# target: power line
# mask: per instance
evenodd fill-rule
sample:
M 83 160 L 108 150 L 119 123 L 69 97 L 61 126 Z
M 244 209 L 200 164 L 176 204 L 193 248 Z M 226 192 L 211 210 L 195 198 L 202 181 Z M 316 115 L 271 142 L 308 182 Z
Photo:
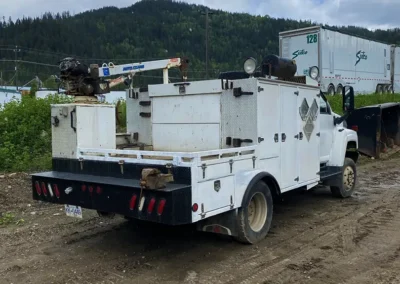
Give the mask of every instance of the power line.
M 21 60 L 16 60 L 4 59 L 0 59 L 0 62 L 14 62 L 30 64 L 40 65 L 44 66 L 53 67 L 60 67 L 57 65 L 44 63 L 31 61 Z

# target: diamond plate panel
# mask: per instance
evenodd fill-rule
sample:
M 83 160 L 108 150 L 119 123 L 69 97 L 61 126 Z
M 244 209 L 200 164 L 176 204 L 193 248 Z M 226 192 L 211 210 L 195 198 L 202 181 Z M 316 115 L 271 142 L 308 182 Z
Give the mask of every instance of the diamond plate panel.
M 51 108 L 51 115 L 59 117 L 59 124 L 56 128 L 53 124 L 52 127 L 52 158 L 67 158 L 72 159 L 76 157 L 77 137 L 77 133 L 72 130 L 71 125 L 70 116 L 71 111 L 76 107 L 72 105 L 53 105 Z M 66 117 L 60 114 L 62 111 L 62 109 L 65 109 Z M 76 112 L 75 115 L 75 124 L 76 126 Z
M 241 87 L 244 92 L 253 92 L 253 95 L 244 95 L 237 98 L 233 96 L 233 90 L 223 90 L 221 97 L 221 148 L 230 148 L 231 146 L 226 145 L 226 137 L 245 139 L 249 139 L 253 140 L 253 144 L 257 144 L 257 100 L 258 92 L 256 79 L 246 79 L 244 80 L 238 80 L 233 83 L 234 88 Z M 252 145 L 247 143 L 242 145 L 244 146 Z
M 304 98 L 299 110 L 300 114 L 301 117 L 304 122 L 306 120 L 309 109 L 309 106 L 307 100 Z
M 312 119 L 314 122 L 317 118 L 318 114 L 318 109 L 319 111 L 318 105 L 315 99 L 314 99 L 311 107 L 310 110 L 309 117 L 310 115 Z
M 138 93 L 138 99 L 129 98 L 127 93 L 126 100 L 126 107 L 127 129 L 128 133 L 139 133 L 139 142 L 143 143 L 147 145 L 152 145 L 152 127 L 151 118 L 146 118 L 139 115 L 140 112 L 151 112 L 152 108 L 151 106 L 142 106 L 138 103 L 141 101 L 148 101 L 150 100 L 148 92 L 139 92 L 140 88 L 135 88 L 134 91 Z
M 305 124 L 303 128 L 305 135 L 306 136 L 308 141 L 310 141 L 311 136 L 314 129 L 314 125 L 313 120 L 311 116 L 308 116 Z

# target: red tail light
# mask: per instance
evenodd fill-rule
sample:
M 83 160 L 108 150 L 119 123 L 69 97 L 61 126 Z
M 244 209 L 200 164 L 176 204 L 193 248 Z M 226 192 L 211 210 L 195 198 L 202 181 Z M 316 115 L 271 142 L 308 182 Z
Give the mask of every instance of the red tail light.
M 39 196 L 40 196 L 42 192 L 40 186 L 39 182 L 37 181 L 36 180 L 35 185 L 36 191 Z
M 354 125 L 350 128 L 353 130 L 357 132 L 358 130 L 358 125 Z
M 134 210 L 134 209 L 136 205 L 137 196 L 135 195 L 133 195 L 130 201 L 129 206 L 130 210 Z
M 198 208 L 198 204 L 196 203 L 194 203 L 192 207 L 192 211 L 195 212 L 197 212 Z
M 81 188 L 82 192 L 85 192 L 87 188 L 86 185 L 82 185 Z
M 60 192 L 58 188 L 58 185 L 57 184 L 53 184 L 53 186 L 54 192 L 57 198 L 59 199 L 60 197 Z
M 96 191 L 97 194 L 101 194 L 102 192 L 102 188 L 99 186 L 97 186 Z
M 47 197 L 47 192 L 48 194 L 46 186 L 44 182 L 41 182 L 42 191 L 45 197 L 46 195 Z
M 151 198 L 150 202 L 149 200 L 148 208 L 148 212 L 149 214 L 153 212 L 156 200 L 154 199 L 156 198 Z
M 161 199 L 158 204 L 157 210 L 157 214 L 160 215 L 162 215 L 166 202 L 166 200 L 165 199 Z
M 93 186 L 89 186 L 89 192 L 92 193 L 93 193 L 94 189 Z

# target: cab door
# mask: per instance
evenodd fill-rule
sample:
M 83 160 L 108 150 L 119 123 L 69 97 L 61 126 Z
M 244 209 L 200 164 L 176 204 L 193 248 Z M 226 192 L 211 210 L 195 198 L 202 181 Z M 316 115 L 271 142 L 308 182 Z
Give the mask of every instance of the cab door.
M 320 164 L 325 163 L 330 160 L 331 150 L 333 145 L 334 131 L 335 127 L 334 122 L 334 118 L 330 107 L 325 96 L 321 93 L 320 100 L 320 139 Z

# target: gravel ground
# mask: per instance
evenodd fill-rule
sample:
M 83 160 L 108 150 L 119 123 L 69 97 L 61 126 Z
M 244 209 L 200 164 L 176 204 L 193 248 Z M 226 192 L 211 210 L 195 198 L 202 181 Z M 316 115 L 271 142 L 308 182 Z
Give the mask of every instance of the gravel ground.
M 140 230 L 123 218 L 101 219 L 93 211 L 85 211 L 83 220 L 66 217 L 62 206 L 40 203 L 32 200 L 29 175 L 23 174 L 0 176 L 0 211 L 4 216 L 0 219 L 10 222 L 0 226 L 0 283 L 201 283 L 400 283 L 400 157 L 359 165 L 359 183 L 354 197 L 344 200 L 332 198 L 327 188 L 319 188 L 311 191 L 286 194 L 282 202 L 275 205 L 272 229 L 266 239 L 257 245 L 251 246 L 239 244 L 227 238 L 195 231 L 193 226 L 148 228 Z

